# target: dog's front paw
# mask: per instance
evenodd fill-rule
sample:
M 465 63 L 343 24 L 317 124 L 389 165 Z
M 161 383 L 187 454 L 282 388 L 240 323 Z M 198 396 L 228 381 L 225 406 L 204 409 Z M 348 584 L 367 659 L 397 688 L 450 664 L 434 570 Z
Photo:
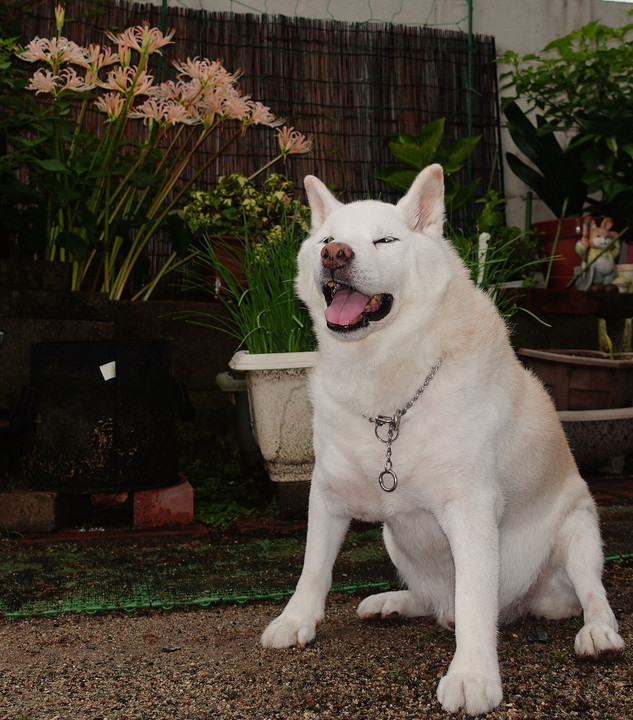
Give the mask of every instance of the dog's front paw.
M 623 640 L 614 627 L 608 623 L 603 621 L 595 620 L 584 625 L 575 637 L 575 651 L 580 656 L 591 656 L 596 657 L 603 653 L 615 652 L 619 652 L 623 650 L 625 645 Z
M 500 704 L 503 696 L 501 682 L 499 675 L 494 673 L 490 675 L 458 672 L 449 671 L 440 681 L 437 692 L 438 699 L 444 709 L 454 714 L 463 708 L 468 715 L 476 716 L 491 711 Z
M 295 646 L 304 647 L 315 639 L 317 622 L 285 612 L 270 623 L 261 636 L 261 642 L 264 647 L 269 648 L 283 648 Z

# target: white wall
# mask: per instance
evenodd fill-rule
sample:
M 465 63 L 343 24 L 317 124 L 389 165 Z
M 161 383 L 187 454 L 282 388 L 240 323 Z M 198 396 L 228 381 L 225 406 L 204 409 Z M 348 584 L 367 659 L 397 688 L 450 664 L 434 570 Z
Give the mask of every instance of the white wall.
M 499 54 L 511 49 L 521 54 L 539 51 L 552 40 L 580 27 L 591 20 L 598 19 L 608 25 L 618 26 L 630 21 L 628 11 L 633 9 L 633 2 L 616 2 L 601 0 L 473 0 L 473 33 L 494 36 Z M 429 25 L 468 32 L 468 3 L 464 0 L 168 0 L 168 5 L 212 12 L 263 13 L 357 22 L 391 22 L 412 25 Z M 505 178 L 505 190 L 508 201 L 508 223 L 523 226 L 525 188 L 506 167 Z M 550 216 L 549 210 L 535 201 L 533 219 L 537 220 Z M 507 133 L 502 132 L 503 151 L 513 150 L 514 146 Z M 160 6 L 163 0 L 148 0 Z

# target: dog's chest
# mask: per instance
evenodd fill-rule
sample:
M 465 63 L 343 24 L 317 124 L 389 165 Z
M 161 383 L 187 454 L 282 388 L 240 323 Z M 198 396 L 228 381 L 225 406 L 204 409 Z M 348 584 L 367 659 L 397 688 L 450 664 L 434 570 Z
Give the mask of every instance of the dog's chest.
M 350 423 L 344 433 L 342 428 L 337 432 L 327 432 L 327 441 L 318 444 L 327 450 L 317 453 L 318 476 L 324 483 L 333 500 L 344 507 L 346 513 L 355 518 L 370 522 L 382 522 L 399 513 L 409 511 L 412 505 L 421 506 L 434 504 L 433 485 L 428 483 L 425 471 L 429 457 L 412 432 L 410 437 L 398 436 L 390 444 L 379 439 L 388 437 L 383 432 L 375 433 L 373 425 L 365 419 L 363 423 Z

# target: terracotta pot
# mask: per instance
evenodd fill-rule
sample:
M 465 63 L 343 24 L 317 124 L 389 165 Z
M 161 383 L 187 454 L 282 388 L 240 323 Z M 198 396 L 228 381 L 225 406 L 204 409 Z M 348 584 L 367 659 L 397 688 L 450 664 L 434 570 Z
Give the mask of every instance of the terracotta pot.
M 607 354 L 598 351 L 576 350 L 544 350 L 521 349 L 516 352 L 526 366 L 539 377 L 552 396 L 557 410 L 592 410 L 627 407 L 633 405 L 633 354 L 622 354 L 612 361 Z
M 554 241 L 560 222 L 562 225 L 552 265 L 548 288 L 553 289 L 565 289 L 571 280 L 575 277 L 574 271 L 580 264 L 582 258 L 575 251 L 576 244 L 582 237 L 584 219 L 576 218 L 555 219 L 537 222 L 532 224 L 532 228 L 542 232 L 540 256 L 546 259 L 550 258 L 554 250 Z M 542 272 L 547 273 L 547 265 Z

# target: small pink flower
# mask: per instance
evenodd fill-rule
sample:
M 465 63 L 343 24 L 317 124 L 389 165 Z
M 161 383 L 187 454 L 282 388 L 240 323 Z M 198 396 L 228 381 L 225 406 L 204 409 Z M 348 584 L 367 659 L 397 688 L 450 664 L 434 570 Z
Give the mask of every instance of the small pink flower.
M 234 84 L 240 76 L 239 72 L 232 74 L 227 71 L 219 60 L 211 61 L 207 59 L 192 58 L 188 58 L 184 61 L 174 61 L 173 64 L 180 76 L 188 77 L 199 81 L 201 86 L 228 86 Z
M 100 45 L 91 44 L 87 49 L 85 61 L 84 63 L 76 63 L 90 69 L 93 73 L 97 73 L 102 68 L 117 63 L 119 59 L 118 53 L 113 52 L 109 46 L 102 49 Z
M 189 124 L 195 124 L 196 120 L 192 117 L 182 105 L 172 100 L 165 100 L 158 98 L 150 97 L 145 102 L 138 106 L 128 113 L 128 118 L 141 119 L 141 117 L 146 125 L 148 121 L 154 121 L 162 125 Z
M 249 96 L 241 96 L 238 92 L 227 94 L 222 104 L 223 115 L 229 119 L 235 119 L 242 120 L 247 119 L 250 115 L 250 111 L 248 103 Z
M 128 28 L 118 35 L 107 30 L 106 34 L 108 38 L 122 47 L 135 50 L 142 54 L 152 54 L 168 44 L 172 44 L 172 38 L 174 34 L 174 29 L 165 36 L 158 28 L 150 27 L 148 23 Z
M 76 92 L 85 92 L 95 88 L 95 83 L 89 83 L 82 77 L 78 76 L 77 72 L 72 68 L 65 68 L 60 72 L 59 81 L 60 82 L 59 89 L 60 92 L 64 90 L 72 90 Z
M 96 108 L 100 111 L 106 113 L 110 121 L 116 120 L 124 110 L 125 104 L 125 99 L 119 92 L 111 92 L 99 97 L 94 103 Z
M 177 84 L 170 80 L 167 81 L 163 82 L 153 88 L 151 95 L 158 98 L 165 99 L 172 99 L 181 97 Z
M 198 80 L 194 79 L 188 82 L 178 81 L 176 85 L 179 101 L 188 106 L 193 104 L 200 99 L 203 94 L 203 87 Z
M 64 37 L 50 39 L 45 38 L 36 37 L 30 41 L 24 50 L 18 52 L 18 56 L 25 61 L 32 62 L 43 61 L 50 65 L 58 65 L 64 62 L 77 63 L 85 62 L 87 50 Z
M 282 155 L 286 156 L 292 154 L 306 153 L 312 150 L 314 143 L 312 138 L 307 138 L 302 134 L 292 128 L 285 127 L 277 129 L 277 136 L 279 145 Z
M 27 89 L 35 91 L 36 95 L 42 93 L 52 93 L 56 92 L 58 76 L 54 75 L 51 70 L 37 70 L 30 79 Z
M 248 101 L 247 104 L 250 110 L 250 116 L 246 122 L 249 125 L 256 125 L 260 124 L 272 127 L 277 127 L 283 124 L 283 119 L 280 119 L 270 112 L 270 108 L 264 105 L 260 102 Z
M 216 118 L 224 115 L 225 111 L 225 101 L 227 97 L 226 88 L 220 87 L 206 89 L 204 93 L 197 99 L 192 108 L 192 115 L 194 112 L 203 125 L 208 128 L 212 126 Z
M 173 102 L 165 102 L 165 121 L 171 125 L 182 124 L 192 125 L 198 123 L 197 119 L 191 115 L 185 107 L 179 103 L 171 101 Z
M 140 71 L 132 65 L 131 67 L 117 67 L 108 72 L 105 82 L 99 84 L 105 89 L 114 90 L 123 93 L 127 93 L 131 91 L 134 96 L 151 94 L 153 86 L 153 77 L 149 75 L 144 70 Z
M 141 104 L 137 106 L 132 110 L 128 112 L 128 117 L 134 119 L 143 119 L 146 125 L 148 120 L 153 120 L 157 122 L 162 122 L 164 115 L 164 108 L 165 102 L 161 100 L 150 97 Z

